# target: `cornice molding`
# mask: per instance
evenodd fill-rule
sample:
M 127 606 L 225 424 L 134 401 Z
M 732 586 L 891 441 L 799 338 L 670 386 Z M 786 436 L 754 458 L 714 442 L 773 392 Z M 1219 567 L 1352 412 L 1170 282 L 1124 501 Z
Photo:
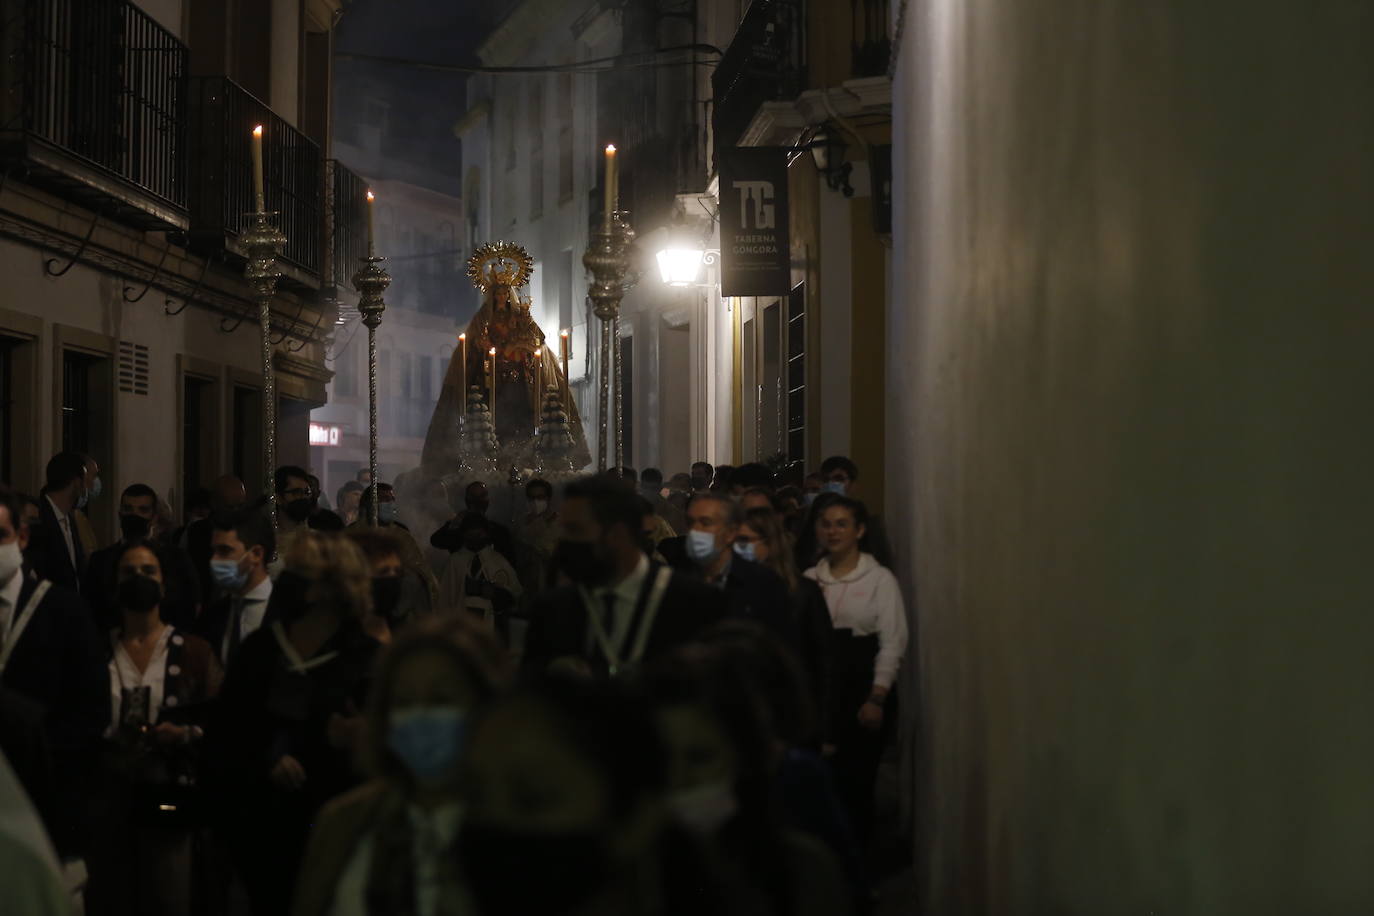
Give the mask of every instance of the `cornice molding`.
M 550 22 L 563 18 L 559 13 L 566 13 L 566 0 L 523 0 L 477 49 L 478 58 L 485 66 L 501 66 L 516 64 L 536 42 L 537 38 L 547 33 Z

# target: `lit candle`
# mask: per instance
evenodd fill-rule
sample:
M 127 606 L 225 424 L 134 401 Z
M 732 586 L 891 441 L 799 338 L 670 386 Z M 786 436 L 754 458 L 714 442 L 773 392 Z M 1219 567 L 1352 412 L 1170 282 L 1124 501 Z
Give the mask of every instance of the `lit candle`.
M 259 213 L 265 212 L 262 139 L 263 135 L 263 125 L 257 125 L 252 132 L 252 158 L 255 201 L 255 210 Z
M 460 346 L 461 390 L 461 410 L 464 417 L 466 413 L 466 392 L 468 384 L 466 366 L 466 336 L 463 332 L 458 338 Z
M 534 368 L 532 390 L 532 402 L 537 426 L 542 400 L 541 396 L 542 384 L 542 346 L 534 352 Z
M 604 208 L 604 228 L 606 232 L 610 232 L 612 221 L 612 214 L 616 208 L 618 199 L 618 180 L 616 154 L 616 147 L 612 144 L 605 147 Z
M 496 392 L 495 388 L 497 372 L 497 351 L 495 347 L 489 349 L 489 390 L 490 414 L 493 434 L 496 430 L 495 409 Z
M 375 228 L 374 205 L 375 197 L 372 191 L 368 190 L 366 195 L 367 203 L 367 232 L 368 258 L 375 257 Z

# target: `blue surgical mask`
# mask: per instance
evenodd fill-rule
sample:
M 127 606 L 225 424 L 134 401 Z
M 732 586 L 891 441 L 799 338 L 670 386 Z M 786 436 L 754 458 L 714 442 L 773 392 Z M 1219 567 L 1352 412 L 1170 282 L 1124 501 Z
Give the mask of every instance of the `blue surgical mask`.
M 734 553 L 742 559 L 751 562 L 756 562 L 756 545 L 752 542 L 736 542 L 733 546 Z
M 719 550 L 716 544 L 716 537 L 714 533 L 696 530 L 692 530 L 687 533 L 686 546 L 686 552 L 691 559 L 700 565 L 707 565 L 718 556 Z
M 843 482 L 837 481 L 828 481 L 822 486 L 822 491 L 842 496 L 846 494 L 846 486 Z
M 378 519 L 381 524 L 392 524 L 397 523 L 399 507 L 397 502 L 383 502 L 378 505 Z
M 228 559 L 211 559 L 210 564 L 212 578 L 217 586 L 228 591 L 238 591 L 247 583 L 247 572 L 241 569 L 239 561 Z
M 387 746 L 406 766 L 418 782 L 426 787 L 441 784 L 456 771 L 463 744 L 465 730 L 466 712 L 457 706 L 421 706 L 391 712 Z
M 87 497 L 87 503 L 91 500 L 97 499 L 103 494 L 103 487 L 101 478 L 98 475 L 94 480 Z

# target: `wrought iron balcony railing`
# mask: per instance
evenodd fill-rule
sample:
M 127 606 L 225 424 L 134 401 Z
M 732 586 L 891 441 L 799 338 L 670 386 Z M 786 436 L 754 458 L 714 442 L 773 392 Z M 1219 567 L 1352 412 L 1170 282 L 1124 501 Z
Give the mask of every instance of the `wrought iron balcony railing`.
M 124 0 L 0 0 L 0 142 L 6 160 L 25 164 L 30 180 L 106 214 L 148 229 L 186 228 L 186 132 L 187 47 L 140 9 Z
M 270 108 L 227 77 L 197 77 L 190 79 L 190 179 L 191 243 L 198 248 L 225 247 L 239 255 L 237 239 L 248 223 L 253 201 L 250 131 L 258 124 L 264 125 L 263 156 L 266 209 L 278 213 L 278 224 L 288 240 L 279 264 L 287 282 L 314 289 L 320 285 L 323 248 L 323 162 L 318 146 L 270 110 Z
M 753 0 L 736 34 L 712 76 L 715 107 L 713 120 L 716 148 L 735 145 L 763 102 L 795 98 L 804 85 L 806 62 L 806 39 L 802 4 L 797 0 Z
M 325 202 L 327 211 L 325 256 L 326 260 L 322 274 L 322 286 L 336 297 L 341 290 L 352 290 L 351 277 L 362 264 L 362 260 L 366 255 L 366 200 L 367 182 L 335 159 L 326 161 L 326 177 Z

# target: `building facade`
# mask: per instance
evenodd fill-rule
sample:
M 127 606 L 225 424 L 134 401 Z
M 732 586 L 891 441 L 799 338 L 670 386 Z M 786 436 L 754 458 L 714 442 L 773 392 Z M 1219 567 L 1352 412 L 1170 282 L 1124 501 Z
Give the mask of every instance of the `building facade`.
M 42 0 L 5 5 L 3 176 L 0 186 L 0 260 L 8 280 L 0 304 L 0 385 L 4 388 L 0 476 L 15 487 L 37 491 L 48 455 L 65 448 L 88 452 L 101 464 L 107 497 L 91 508 L 100 535 L 114 536 L 117 492 L 134 481 L 151 485 L 178 511 L 188 490 L 227 472 L 240 475 L 254 492 L 263 488 L 263 363 L 256 304 L 243 277 L 245 258 L 239 239 L 252 205 L 250 130 L 264 124 L 265 197 L 289 240 L 278 263 L 283 273 L 272 307 L 272 351 L 278 397 L 277 460 L 307 462 L 309 410 L 323 402 L 329 374 L 324 358 L 335 309 L 327 291 L 335 244 L 345 244 L 360 210 L 326 184 L 332 30 L 342 7 L 336 0 L 250 0 L 230 6 L 158 0 L 147 5 Z

